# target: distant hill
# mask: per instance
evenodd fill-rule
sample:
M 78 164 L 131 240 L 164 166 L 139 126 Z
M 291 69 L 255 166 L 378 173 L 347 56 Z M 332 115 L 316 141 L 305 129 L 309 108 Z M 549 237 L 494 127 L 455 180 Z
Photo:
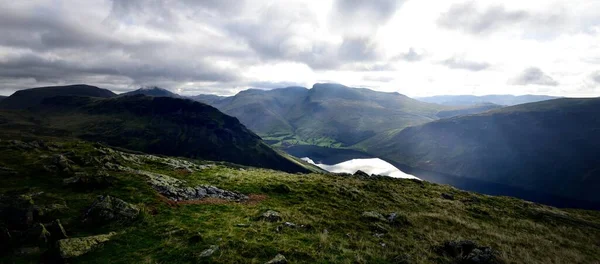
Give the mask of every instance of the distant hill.
M 405 165 L 446 174 L 513 186 L 581 200 L 600 201 L 598 189 L 600 185 L 600 118 L 600 97 L 591 99 L 558 99 L 503 108 L 479 114 L 439 120 L 422 125 L 405 129 L 387 140 L 367 147 L 369 153 Z
M 153 86 L 149 86 L 151 87 L 143 87 L 136 90 L 120 94 L 120 96 L 141 95 L 151 96 L 156 97 L 166 97 L 179 98 L 183 98 L 183 97 L 177 94 L 165 89 L 159 87 Z
M 491 103 L 483 103 L 479 104 L 476 104 L 462 108 L 454 109 L 450 110 L 446 110 L 438 112 L 436 116 L 440 118 L 448 118 L 457 116 L 475 114 L 485 112 L 490 110 L 497 109 L 503 107 L 503 106 Z
M 415 98 L 418 100 L 425 102 L 447 105 L 457 106 L 476 105 L 484 103 L 490 103 L 498 105 L 509 106 L 520 104 L 549 100 L 553 99 L 557 99 L 558 97 L 549 96 L 543 95 L 523 95 L 519 96 L 509 95 L 487 95 L 483 96 L 463 95 L 441 95 L 439 96 L 425 97 Z
M 116 96 L 116 94 L 106 89 L 104 89 L 93 86 L 79 84 L 77 85 L 59 86 L 43 87 L 20 90 L 5 99 L 0 101 L 0 109 L 25 109 L 37 105 L 45 99 L 54 96 L 84 96 L 104 98 L 108 98 Z
M 0 101 L 4 100 L 3 99 L 7 98 L 7 96 L 1 96 L 0 94 Z
M 465 107 L 446 106 L 421 102 L 398 93 L 384 93 L 362 88 L 353 88 L 337 84 L 324 83 L 316 84 L 310 89 L 302 87 L 291 87 L 269 90 L 252 89 L 243 91 L 232 97 L 220 98 L 204 96 L 204 100 L 227 114 L 237 117 L 246 126 L 260 135 L 269 143 L 284 146 L 302 144 L 332 147 L 351 146 L 375 136 L 379 133 L 386 133 L 390 131 L 398 131 L 406 127 L 421 124 L 439 119 L 438 114 L 453 115 L 442 111 L 457 111 L 453 114 L 482 112 L 482 108 L 471 110 Z
M 237 119 L 226 115 L 211 106 L 185 99 L 162 97 L 152 97 L 141 95 L 133 95 L 106 99 L 87 97 L 61 96 L 45 99 L 41 104 L 26 111 L 0 111 L 0 122 L 3 132 L 14 131 L 18 134 L 29 133 L 51 136 L 67 136 L 76 137 L 94 142 L 102 142 L 110 145 L 149 153 L 232 162 L 245 165 L 281 170 L 291 172 L 303 172 L 308 171 L 296 162 L 281 155 L 269 147 L 255 134 L 239 123 Z
M 226 98 L 225 96 L 212 95 L 208 94 L 202 94 L 200 95 L 192 96 L 188 96 L 188 98 L 193 100 L 196 101 L 208 104 L 212 104 L 216 102 Z

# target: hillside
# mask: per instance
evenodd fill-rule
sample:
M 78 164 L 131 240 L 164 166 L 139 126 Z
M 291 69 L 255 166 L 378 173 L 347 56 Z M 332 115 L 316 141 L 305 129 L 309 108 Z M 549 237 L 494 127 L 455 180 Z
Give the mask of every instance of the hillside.
M 332 147 L 349 147 L 373 137 L 378 134 L 399 130 L 406 127 L 425 123 L 438 119 L 438 114 L 448 116 L 463 114 L 477 113 L 494 108 L 489 106 L 484 107 L 478 106 L 474 108 L 466 107 L 454 107 L 425 103 L 418 101 L 397 93 L 385 93 L 362 88 L 352 88 L 337 84 L 316 84 L 310 89 L 299 87 L 292 87 L 269 90 L 252 89 L 243 91 L 232 97 L 220 98 L 204 96 L 205 100 L 200 95 L 197 100 L 204 100 L 224 112 L 237 118 L 249 128 L 261 136 L 268 142 L 277 146 L 304 145 L 312 145 Z
M 114 146 L 151 153 L 232 162 L 252 166 L 270 168 L 293 172 L 303 172 L 308 171 L 296 162 L 280 155 L 264 143 L 259 137 L 239 123 L 237 119 L 226 115 L 211 106 L 189 100 L 164 97 L 152 97 L 137 95 L 105 99 L 86 97 L 55 97 L 47 99 L 38 106 L 26 111 L 0 111 L 0 125 L 4 133 L 22 134 L 27 133 L 55 136 L 66 136 L 101 142 Z
M 600 198 L 597 188 L 600 184 L 600 158 L 597 154 L 600 144 L 600 98 L 591 99 L 560 99 L 520 105 L 494 110 L 481 114 L 444 119 L 418 126 L 405 129 L 393 136 L 386 142 L 367 147 L 370 153 L 401 164 L 437 172 L 532 190 L 574 199 L 599 202 Z
M 5 99 L 0 101 L 0 109 L 24 109 L 35 106 L 42 102 L 46 98 L 57 96 L 84 96 L 104 98 L 108 98 L 116 96 L 113 92 L 93 86 L 79 84 L 77 85 L 43 87 L 20 90 Z
M 1 101 L 6 98 L 8 97 L 6 96 L 0 96 L 0 101 Z
M 140 88 L 136 90 L 120 94 L 120 96 L 142 95 L 158 97 L 166 97 L 179 98 L 183 98 L 183 97 L 177 94 L 165 89 L 154 86 L 149 86 L 151 87 L 146 87 Z
M 216 102 L 226 98 L 225 96 L 221 96 L 208 94 L 199 94 L 201 95 L 192 96 L 188 96 L 189 99 L 207 104 L 211 105 L 212 104 Z
M 494 197 L 461 191 L 447 186 L 413 180 L 326 174 L 301 175 L 194 160 L 155 156 L 121 151 L 98 144 L 55 138 L 29 138 L 29 141 L 0 140 L 0 218 L 3 234 L 0 263 L 32 262 L 107 263 L 167 262 L 172 263 L 264 263 L 279 255 L 291 263 L 591 263 L 599 261 L 600 217 L 597 211 L 563 210 L 506 197 Z
M 475 105 L 489 103 L 498 105 L 509 106 L 528 103 L 555 99 L 559 98 L 557 97 L 542 95 L 523 95 L 519 96 L 509 95 L 487 95 L 483 96 L 465 95 L 438 95 L 440 96 L 423 97 L 415 98 L 418 100 L 425 102 L 454 106 L 462 106 Z

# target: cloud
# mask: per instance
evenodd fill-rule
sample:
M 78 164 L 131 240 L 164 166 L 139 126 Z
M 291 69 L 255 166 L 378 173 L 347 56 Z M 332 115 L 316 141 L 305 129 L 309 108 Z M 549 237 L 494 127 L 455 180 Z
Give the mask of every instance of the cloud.
M 531 67 L 526 69 L 509 83 L 516 85 L 533 85 L 552 86 L 556 86 L 560 84 L 552 78 L 546 74 L 540 69 L 536 67 Z
M 522 22 L 528 19 L 530 14 L 524 11 L 510 11 L 502 6 L 493 6 L 489 7 L 485 10 L 479 10 L 479 9 L 474 2 L 465 2 L 467 3 L 456 4 L 452 5 L 448 11 L 444 13 L 438 18 L 437 23 L 439 26 L 450 29 L 458 29 L 463 30 L 469 33 L 476 34 L 485 33 L 501 27 Z
M 455 56 L 442 61 L 442 64 L 452 69 L 462 69 L 472 71 L 480 71 L 486 69 L 490 67 L 490 64 L 486 62 L 480 62 L 467 60 L 464 58 L 459 56 Z
M 392 60 L 402 60 L 410 62 L 413 62 L 422 60 L 424 56 L 422 53 L 417 53 L 415 49 L 412 46 L 406 53 L 402 53 L 392 58 Z
M 597 71 L 595 72 L 590 75 L 590 79 L 597 84 L 600 85 L 600 71 Z
M 358 0 L 335 0 L 330 17 L 330 22 L 335 30 L 343 33 L 341 35 L 353 37 L 364 37 L 373 34 L 378 28 L 386 23 L 395 14 L 399 7 L 403 4 L 404 0 L 372 0 L 368 1 Z

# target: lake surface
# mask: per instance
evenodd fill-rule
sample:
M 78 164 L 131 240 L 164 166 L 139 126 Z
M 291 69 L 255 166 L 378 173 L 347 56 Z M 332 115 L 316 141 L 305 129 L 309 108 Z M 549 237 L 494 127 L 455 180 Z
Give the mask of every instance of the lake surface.
M 368 174 L 372 174 L 388 176 L 396 178 L 402 178 L 419 179 L 412 175 L 403 172 L 389 163 L 385 161 L 378 158 L 357 159 L 353 159 L 349 160 L 339 163 L 331 165 L 324 164 L 320 163 L 315 163 L 311 158 L 307 157 L 303 157 L 302 159 L 319 167 L 330 172 L 337 173 L 348 173 L 352 174 L 359 170 L 366 172 Z

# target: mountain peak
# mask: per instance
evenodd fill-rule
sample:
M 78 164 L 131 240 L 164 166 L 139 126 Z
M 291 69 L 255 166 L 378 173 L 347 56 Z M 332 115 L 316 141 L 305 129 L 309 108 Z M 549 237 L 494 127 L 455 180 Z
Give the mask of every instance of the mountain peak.
M 155 86 L 145 86 L 130 92 L 128 92 L 121 94 L 125 96 L 133 95 L 144 94 L 142 95 L 157 97 L 164 97 L 181 98 L 181 96 L 166 89 Z

